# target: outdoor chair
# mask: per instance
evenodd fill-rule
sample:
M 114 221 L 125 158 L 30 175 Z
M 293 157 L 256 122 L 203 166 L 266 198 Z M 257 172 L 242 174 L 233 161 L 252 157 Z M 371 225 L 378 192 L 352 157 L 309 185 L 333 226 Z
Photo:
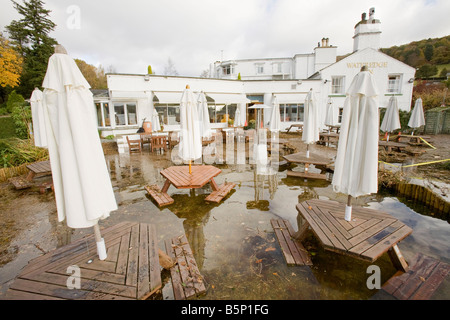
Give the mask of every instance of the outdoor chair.
M 157 136 L 153 135 L 151 139 L 151 150 L 152 152 L 155 150 L 162 150 L 167 151 L 167 136 Z
M 141 137 L 138 135 L 134 135 L 130 136 L 126 136 L 130 154 L 133 152 L 140 152 L 141 154 L 142 150 Z

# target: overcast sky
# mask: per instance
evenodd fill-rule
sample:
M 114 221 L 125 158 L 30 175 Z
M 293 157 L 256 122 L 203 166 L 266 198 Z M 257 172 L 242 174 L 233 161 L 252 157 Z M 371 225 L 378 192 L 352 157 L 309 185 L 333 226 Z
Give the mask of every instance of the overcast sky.
M 370 7 L 375 7 L 375 17 L 381 21 L 381 46 L 386 47 L 408 43 L 413 41 L 450 35 L 450 0 L 315 0 L 145 0 L 96 0 L 44 0 L 45 8 L 51 10 L 51 20 L 58 25 L 51 36 L 64 46 L 72 57 L 81 59 L 95 66 L 102 65 L 106 69 L 111 65 L 116 72 L 144 74 L 150 64 L 155 74 L 162 74 L 170 57 L 179 75 L 197 77 L 215 61 L 235 59 L 292 57 L 296 54 L 311 53 L 323 37 L 329 38 L 330 45 L 337 46 L 338 55 L 350 53 L 353 48 L 354 25 L 360 21 L 362 12 L 368 12 Z M 10 0 L 0 0 L 0 31 L 5 32 L 5 28 L 12 20 L 20 18 Z

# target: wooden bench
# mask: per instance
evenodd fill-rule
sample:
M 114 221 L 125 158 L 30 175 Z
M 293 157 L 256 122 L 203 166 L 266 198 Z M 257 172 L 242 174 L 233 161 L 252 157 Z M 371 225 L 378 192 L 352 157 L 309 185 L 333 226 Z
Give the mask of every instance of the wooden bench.
M 235 183 L 225 183 L 218 187 L 218 189 L 214 191 L 205 198 L 205 201 L 218 203 L 225 197 L 226 197 L 229 192 L 235 187 Z
M 409 271 L 405 273 L 399 271 L 382 286 L 382 290 L 400 300 L 427 300 L 431 298 L 434 293 L 446 278 L 450 271 L 450 265 L 419 253 L 417 253 L 410 265 Z
M 51 165 L 49 160 L 45 161 L 41 161 L 29 164 L 27 167 L 30 171 L 27 177 L 27 181 L 32 181 L 35 177 L 40 176 L 52 175 L 51 174 Z
M 287 170 L 287 176 L 294 177 L 309 179 L 326 180 L 327 180 L 327 175 L 325 174 L 320 173 L 304 172 L 300 172 L 289 170 Z
M 312 265 L 312 262 L 306 250 L 301 243 L 293 238 L 294 231 L 291 225 L 287 220 L 281 219 L 271 219 L 271 224 L 274 230 L 282 251 L 284 257 L 288 265 Z
M 297 128 L 299 132 L 302 132 L 303 130 L 303 124 L 292 124 L 287 130 L 286 132 L 289 133 L 292 128 Z
M 200 273 L 192 251 L 185 235 L 184 235 L 170 239 L 165 241 L 166 250 L 167 254 L 177 262 L 170 270 L 173 290 L 175 300 L 183 300 L 197 297 L 205 293 L 206 291 L 202 275 Z
M 156 185 L 147 185 L 149 186 L 145 186 L 145 188 L 149 194 L 157 203 L 159 207 L 165 206 L 174 203 L 174 200 L 166 193 L 161 191 L 159 187 Z
M 29 188 L 33 185 L 25 176 L 20 176 L 16 177 L 13 177 L 8 179 L 9 182 L 14 185 L 14 186 L 17 190 Z

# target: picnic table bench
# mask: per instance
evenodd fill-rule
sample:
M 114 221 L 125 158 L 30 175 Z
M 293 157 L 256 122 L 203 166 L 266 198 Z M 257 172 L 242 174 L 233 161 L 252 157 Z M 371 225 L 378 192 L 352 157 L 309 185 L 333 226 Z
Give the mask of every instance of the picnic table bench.
M 405 142 L 411 145 L 419 146 L 423 146 L 427 144 L 423 141 L 431 138 L 429 136 L 411 135 L 403 135 L 403 134 L 397 136 L 397 142 L 402 143 L 400 142 Z
M 302 132 L 303 128 L 303 124 L 293 124 L 287 129 L 287 133 L 289 133 L 292 128 L 297 128 L 298 130 L 298 131 Z
M 345 204 L 333 201 L 312 199 L 297 204 L 296 208 L 304 222 L 294 236 L 301 241 L 304 237 L 306 232 L 310 226 L 310 228 L 326 250 L 344 254 L 367 261 L 372 262 L 376 260 L 387 251 L 392 262 L 397 269 L 407 272 L 408 266 L 405 260 L 398 249 L 397 243 L 405 238 L 412 233 L 412 229 L 404 224 L 400 221 L 387 213 L 380 211 L 357 206 L 353 206 L 352 213 L 352 220 L 347 222 L 344 218 Z
M 231 190 L 236 185 L 233 183 L 225 183 L 220 186 L 218 186 L 214 180 L 214 178 L 221 173 L 221 170 L 211 165 L 201 165 L 197 166 L 192 166 L 192 171 L 190 174 L 188 166 L 174 166 L 164 169 L 160 173 L 166 180 L 161 190 L 155 185 L 145 187 L 145 188 L 152 198 L 157 202 L 160 207 L 173 203 L 173 199 L 167 194 L 170 185 L 174 185 L 175 188 L 180 189 L 191 189 L 202 188 L 205 184 L 210 183 L 213 192 L 204 200 L 214 202 L 220 202 Z

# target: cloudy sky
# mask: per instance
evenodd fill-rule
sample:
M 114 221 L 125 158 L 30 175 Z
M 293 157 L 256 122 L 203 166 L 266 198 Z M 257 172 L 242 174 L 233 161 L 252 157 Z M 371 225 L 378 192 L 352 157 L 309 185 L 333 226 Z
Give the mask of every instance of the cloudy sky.
M 145 74 L 149 64 L 156 74 L 162 74 L 170 59 L 180 75 L 198 77 L 213 61 L 235 59 L 291 57 L 297 54 L 313 52 L 314 48 L 323 37 L 329 38 L 331 45 L 337 46 L 339 55 L 350 53 L 353 47 L 354 26 L 360 19 L 363 12 L 368 12 L 370 7 L 375 7 L 375 17 L 381 21 L 381 47 L 404 44 L 413 41 L 450 35 L 450 0 L 318 0 L 314 1 L 298 0 L 122 0 L 44 0 L 45 8 L 51 10 L 51 20 L 58 25 L 51 35 L 66 48 L 70 55 L 97 66 L 101 64 L 106 69 L 112 65 L 115 72 Z M 0 0 L 0 31 L 13 20 L 20 18 L 10 0 Z

